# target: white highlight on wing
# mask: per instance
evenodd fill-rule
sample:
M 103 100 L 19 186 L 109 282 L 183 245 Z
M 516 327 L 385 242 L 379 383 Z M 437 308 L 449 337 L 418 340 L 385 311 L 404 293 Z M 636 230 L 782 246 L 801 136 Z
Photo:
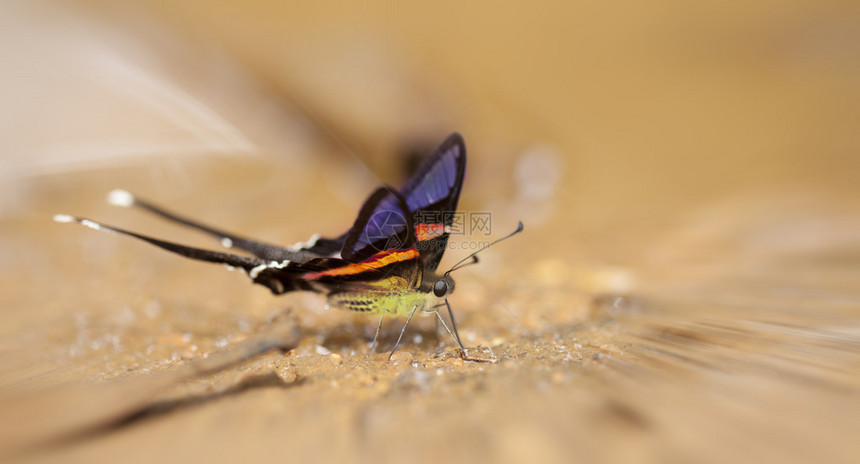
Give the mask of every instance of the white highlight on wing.
M 53 221 L 60 223 L 74 223 L 82 225 L 95 230 L 101 230 L 109 232 L 118 232 L 115 230 L 108 226 L 104 226 L 94 221 L 88 219 L 76 217 L 70 215 L 62 214 L 57 214 L 53 216 Z
M 107 200 L 109 204 L 122 207 L 129 207 L 133 205 L 135 200 L 134 196 L 127 191 L 120 189 L 115 189 L 108 194 L 108 198 Z
M 264 263 L 257 266 L 256 266 L 249 271 L 249 276 L 252 280 L 258 278 L 256 277 L 260 274 L 259 273 L 268 268 L 268 264 Z
M 289 260 L 285 260 L 281 262 L 279 262 L 271 261 L 268 266 L 271 268 L 282 269 L 286 267 L 290 262 Z
M 282 269 L 286 267 L 290 262 L 289 260 L 285 260 L 281 262 L 273 261 L 256 266 L 249 271 L 249 276 L 252 280 L 257 278 L 260 272 L 266 269 Z
M 58 214 L 53 216 L 53 220 L 60 223 L 77 223 L 85 226 L 95 230 L 101 230 L 102 226 L 96 222 L 86 219 L 77 218 L 69 215 L 62 214 Z
M 225 237 L 221 239 L 221 245 L 225 248 L 231 248 L 233 247 L 233 243 L 231 239 L 226 237 Z
M 81 219 L 80 224 L 95 230 L 99 230 L 102 228 L 100 224 L 97 223 L 87 219 Z
M 296 252 L 302 249 L 313 247 L 316 244 L 320 237 L 320 234 L 313 234 L 307 241 L 303 242 L 299 242 L 295 244 L 286 247 L 288 250 Z

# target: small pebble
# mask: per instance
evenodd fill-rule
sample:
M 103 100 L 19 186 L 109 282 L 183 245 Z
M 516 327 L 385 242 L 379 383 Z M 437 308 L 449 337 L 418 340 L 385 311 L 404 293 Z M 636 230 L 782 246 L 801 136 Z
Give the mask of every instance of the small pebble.
M 463 354 L 466 360 L 477 362 L 490 363 L 494 363 L 498 362 L 498 359 L 490 348 L 482 346 L 471 348 L 466 348 Z
M 390 365 L 397 365 L 403 363 L 411 363 L 413 358 L 412 354 L 404 351 L 400 351 L 393 354 L 390 359 Z

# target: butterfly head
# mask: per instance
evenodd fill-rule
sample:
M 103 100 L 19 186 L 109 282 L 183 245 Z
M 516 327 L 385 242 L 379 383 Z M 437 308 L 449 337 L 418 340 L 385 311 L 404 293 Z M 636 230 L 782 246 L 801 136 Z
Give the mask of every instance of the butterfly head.
M 438 299 L 443 301 L 436 306 L 444 305 L 447 309 L 450 318 L 452 331 L 445 324 L 445 327 L 457 343 L 461 352 L 465 353 L 465 349 L 459 335 L 454 318 L 453 312 L 449 303 L 447 297 L 454 289 L 454 280 L 449 275 L 454 271 L 466 266 L 478 263 L 478 259 L 476 255 L 487 248 L 499 242 L 519 233 L 523 231 L 523 223 L 519 222 L 517 229 L 511 233 L 484 246 L 463 259 L 453 266 L 434 282 L 431 289 L 434 296 Z M 439 316 L 444 326 L 445 321 Z
M 453 280 L 447 272 L 442 277 L 435 281 L 432 290 L 434 295 L 438 298 L 445 298 L 449 294 L 453 292 L 455 284 Z
M 453 292 L 455 285 L 454 281 L 450 274 L 455 271 L 469 265 L 477 264 L 479 261 L 477 254 L 495 244 L 521 232 L 523 228 L 522 222 L 519 222 L 516 230 L 509 234 L 486 245 L 463 259 L 453 266 L 434 282 L 432 286 L 432 291 L 435 297 L 442 299 L 446 299 L 449 294 Z

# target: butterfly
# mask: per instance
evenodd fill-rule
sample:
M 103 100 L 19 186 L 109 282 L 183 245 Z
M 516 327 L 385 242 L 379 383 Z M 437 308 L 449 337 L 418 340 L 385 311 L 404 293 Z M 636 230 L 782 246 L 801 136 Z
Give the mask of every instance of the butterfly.
M 465 172 L 466 160 L 465 144 L 459 133 L 453 133 L 426 159 L 399 190 L 388 186 L 379 187 L 366 200 L 351 228 L 335 238 L 312 237 L 305 243 L 282 247 L 228 233 L 175 214 L 122 190 L 109 193 L 108 202 L 120 206 L 137 207 L 171 221 L 197 230 L 217 238 L 224 247 L 245 251 L 253 257 L 186 246 L 99 223 L 89 219 L 65 215 L 54 215 L 54 221 L 76 223 L 92 228 L 129 236 L 191 259 L 216 263 L 243 270 L 254 283 L 268 287 L 275 295 L 296 291 L 310 291 L 324 294 L 332 305 L 356 312 L 379 316 L 377 331 L 371 346 L 375 348 L 384 315 L 407 318 L 391 353 L 397 349 L 409 323 L 416 312 L 433 313 L 457 344 L 461 354 L 465 353 L 447 297 L 455 288 L 450 273 L 465 265 L 477 262 L 477 253 L 523 230 L 521 221 L 515 231 L 477 250 L 440 275 L 436 272 L 451 233 Z M 443 306 L 448 309 L 450 328 L 438 310 Z

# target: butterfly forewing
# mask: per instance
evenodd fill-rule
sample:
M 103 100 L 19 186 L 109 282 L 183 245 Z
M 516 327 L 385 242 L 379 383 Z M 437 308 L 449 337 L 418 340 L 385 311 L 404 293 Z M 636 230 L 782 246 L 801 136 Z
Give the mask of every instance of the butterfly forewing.
M 418 240 L 417 247 L 421 253 L 422 268 L 426 271 L 431 272 L 435 271 L 445 251 L 452 226 L 454 225 L 455 215 L 465 173 L 466 159 L 465 145 L 460 134 L 454 133 L 445 140 L 409 180 L 401 191 L 414 218 Z
M 465 171 L 466 161 L 466 151 L 462 136 L 458 133 L 453 133 L 425 160 L 399 191 L 406 205 L 406 209 L 413 220 L 423 269 L 430 272 L 435 271 L 444 253 L 454 220 Z M 355 237 L 355 242 L 344 248 L 351 250 L 358 250 L 375 242 L 381 237 L 399 237 L 390 227 L 395 223 L 386 212 L 398 210 L 398 199 L 394 190 L 388 190 L 377 199 L 373 208 L 367 216 L 379 219 L 378 225 L 372 225 L 366 234 Z M 354 229 L 334 239 L 321 239 L 306 250 L 320 254 L 330 254 L 339 249 L 337 244 L 344 245 Z M 384 244 L 375 246 L 384 248 Z

